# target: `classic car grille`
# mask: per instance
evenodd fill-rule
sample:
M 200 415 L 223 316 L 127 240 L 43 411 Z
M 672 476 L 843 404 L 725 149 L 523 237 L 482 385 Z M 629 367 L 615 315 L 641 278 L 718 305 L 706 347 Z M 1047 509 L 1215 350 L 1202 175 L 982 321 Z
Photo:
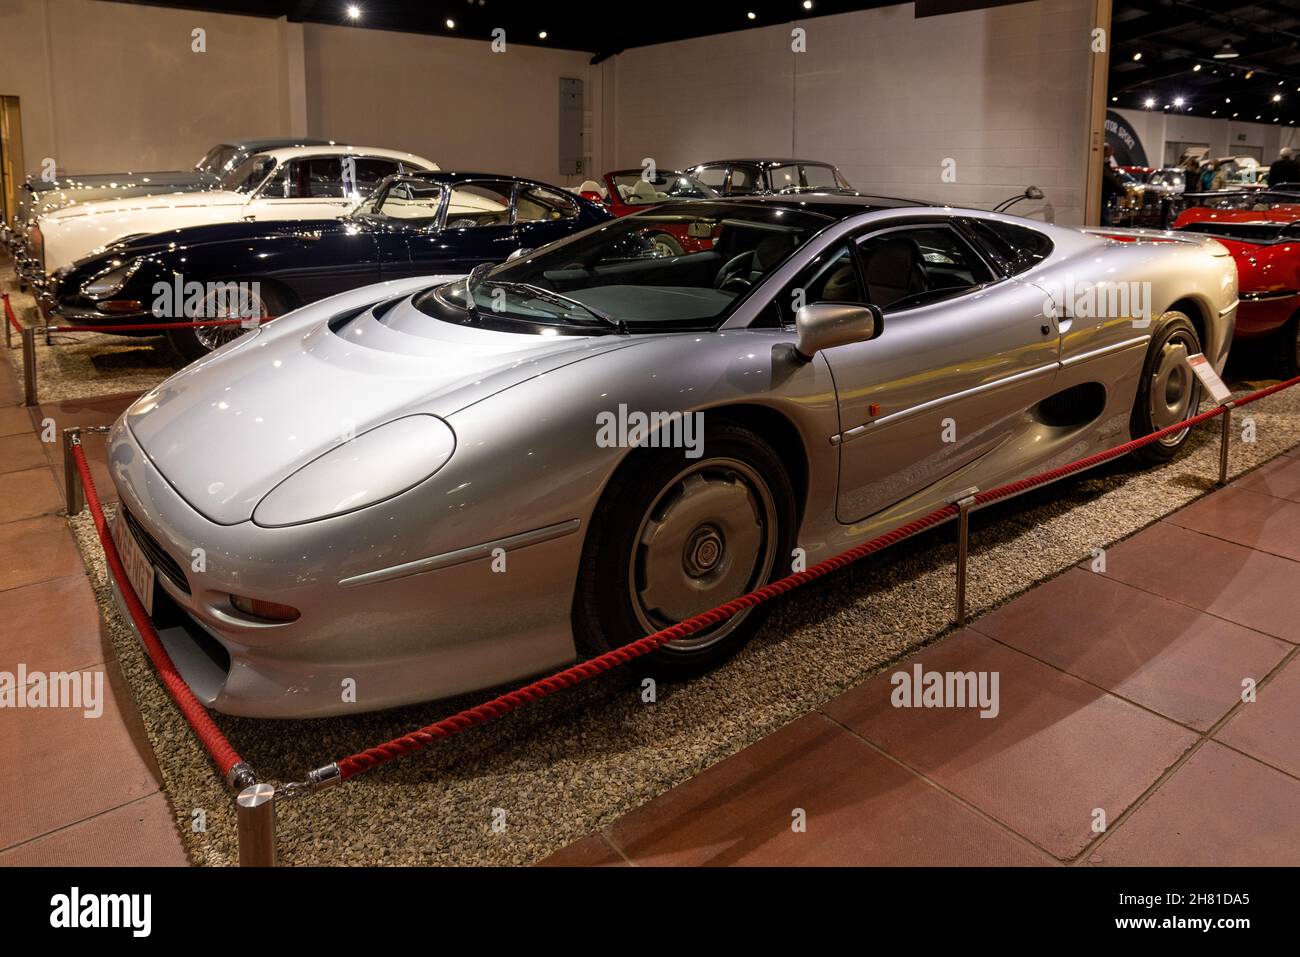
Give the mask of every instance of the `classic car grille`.
M 185 575 L 179 563 L 172 558 L 162 547 L 137 521 L 127 509 L 123 508 L 122 514 L 131 533 L 152 564 L 175 585 L 186 594 L 190 594 L 191 590 Z

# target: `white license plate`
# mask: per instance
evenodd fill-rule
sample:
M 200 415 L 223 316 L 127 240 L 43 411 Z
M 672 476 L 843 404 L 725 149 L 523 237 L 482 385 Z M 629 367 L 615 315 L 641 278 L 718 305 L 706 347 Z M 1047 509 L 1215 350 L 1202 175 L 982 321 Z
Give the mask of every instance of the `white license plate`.
M 112 535 L 130 584 L 147 613 L 152 617 L 155 577 L 154 568 L 130 531 L 123 515 L 119 512 L 113 524 Z

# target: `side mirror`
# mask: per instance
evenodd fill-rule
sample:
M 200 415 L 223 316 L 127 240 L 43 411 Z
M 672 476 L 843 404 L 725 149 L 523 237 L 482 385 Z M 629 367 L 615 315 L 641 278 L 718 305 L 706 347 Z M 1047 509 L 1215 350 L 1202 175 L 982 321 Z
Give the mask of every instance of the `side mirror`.
M 806 359 L 811 359 L 821 350 L 872 339 L 883 326 L 883 315 L 879 307 L 872 305 L 837 303 L 816 303 L 801 307 L 796 313 L 796 351 Z
M 531 253 L 533 250 L 529 248 L 520 247 L 510 253 L 505 261 L 508 262 L 513 261 Z
M 1024 198 L 1035 201 L 1044 199 L 1044 194 L 1040 187 L 1031 185 L 1026 188 L 1024 192 Z

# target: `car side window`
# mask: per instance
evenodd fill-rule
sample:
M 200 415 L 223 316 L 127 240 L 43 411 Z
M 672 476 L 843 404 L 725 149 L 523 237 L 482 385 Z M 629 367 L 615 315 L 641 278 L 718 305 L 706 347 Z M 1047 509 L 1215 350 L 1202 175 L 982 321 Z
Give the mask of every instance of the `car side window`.
M 947 225 L 926 225 L 885 231 L 864 238 L 858 245 L 865 280 L 867 301 L 884 309 L 898 309 L 928 304 L 961 295 L 994 279 L 994 274 L 969 244 Z
M 570 198 L 552 190 L 536 187 L 526 187 L 520 191 L 517 201 L 516 218 L 517 223 L 556 221 L 575 218 L 579 212 L 578 204 Z
M 269 198 L 295 199 L 344 198 L 346 194 L 344 189 L 342 165 L 338 156 L 299 159 L 283 164 L 273 179 L 269 181 L 263 194 Z
M 745 195 L 757 192 L 760 187 L 756 169 L 740 166 L 734 166 L 731 171 L 731 176 L 728 195 Z
M 725 184 L 727 170 L 725 166 L 707 166 L 698 168 L 695 173 L 695 177 L 703 184 L 720 191 Z
M 363 196 L 369 195 L 383 179 L 402 170 L 398 161 L 363 157 L 353 158 L 350 170 L 354 175 L 353 182 L 344 184 L 350 195 Z M 345 180 L 350 168 L 344 167 Z
M 800 306 L 821 303 L 866 303 L 860 270 L 848 243 L 831 247 L 816 257 L 778 297 L 774 304 L 776 311 L 772 317 L 762 317 L 756 325 L 789 325 L 793 323 Z
M 969 219 L 964 222 L 985 249 L 1010 276 L 1022 273 L 1048 257 L 1054 248 L 1051 240 L 1041 233 L 1026 227 L 990 220 Z
M 457 184 L 451 189 L 446 216 L 446 229 L 475 228 L 510 224 L 510 207 L 513 184 L 505 181 L 476 181 Z

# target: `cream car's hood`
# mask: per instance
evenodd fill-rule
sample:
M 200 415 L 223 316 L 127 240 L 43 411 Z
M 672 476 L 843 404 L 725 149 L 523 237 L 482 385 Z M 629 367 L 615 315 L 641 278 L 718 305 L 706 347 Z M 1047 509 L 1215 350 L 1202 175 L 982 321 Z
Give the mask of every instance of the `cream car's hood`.
M 249 200 L 249 195 L 227 190 L 207 190 L 185 193 L 178 192 L 87 202 L 50 212 L 40 220 L 42 226 L 52 222 L 61 222 L 85 217 L 112 216 L 139 211 L 231 205 L 243 205 Z
M 621 335 L 555 336 L 491 331 L 437 320 L 421 312 L 406 298 L 359 309 L 340 309 L 338 302 L 309 307 L 316 320 L 306 323 L 293 314 L 280 321 L 290 325 L 276 330 L 276 323 L 187 368 L 139 399 L 125 414 L 134 437 L 165 478 L 197 511 L 220 525 L 248 521 L 262 497 L 293 472 L 351 437 L 400 417 L 420 412 L 444 417 L 528 379 L 554 371 L 570 363 L 635 344 L 636 338 Z

